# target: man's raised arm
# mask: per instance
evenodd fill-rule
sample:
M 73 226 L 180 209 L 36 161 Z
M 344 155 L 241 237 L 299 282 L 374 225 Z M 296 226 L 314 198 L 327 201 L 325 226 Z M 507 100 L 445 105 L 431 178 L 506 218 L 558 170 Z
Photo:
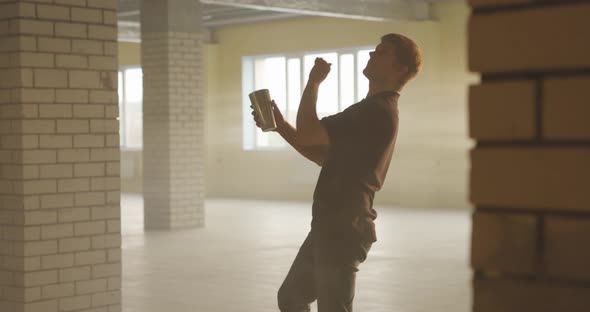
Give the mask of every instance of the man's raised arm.
M 303 93 L 298 111 L 296 124 L 298 143 L 305 146 L 325 146 L 329 145 L 329 138 L 327 132 L 320 122 L 317 113 L 316 106 L 319 88 L 320 84 L 324 81 L 330 71 L 331 64 L 320 58 L 316 58 L 314 66 L 310 72 L 308 82 Z

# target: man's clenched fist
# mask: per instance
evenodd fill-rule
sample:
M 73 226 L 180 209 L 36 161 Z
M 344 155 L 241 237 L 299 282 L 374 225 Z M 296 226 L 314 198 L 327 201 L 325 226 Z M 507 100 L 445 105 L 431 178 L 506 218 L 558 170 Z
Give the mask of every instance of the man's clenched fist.
M 320 58 L 316 58 L 314 66 L 311 71 L 309 75 L 309 81 L 313 83 L 317 83 L 318 84 L 324 81 L 330 71 L 331 67 L 331 64 L 326 62 L 324 59 Z

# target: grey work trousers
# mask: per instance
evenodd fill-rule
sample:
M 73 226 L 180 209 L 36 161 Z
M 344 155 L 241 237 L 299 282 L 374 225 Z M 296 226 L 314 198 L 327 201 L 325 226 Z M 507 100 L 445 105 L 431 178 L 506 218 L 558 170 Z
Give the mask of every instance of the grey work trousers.
M 310 312 L 310 304 L 317 299 L 318 312 L 352 312 L 355 287 L 356 274 L 358 267 L 366 258 L 372 244 L 362 242 L 356 238 L 345 239 L 341 238 L 325 238 L 316 231 L 312 229 L 303 243 L 278 293 L 278 304 L 281 312 Z

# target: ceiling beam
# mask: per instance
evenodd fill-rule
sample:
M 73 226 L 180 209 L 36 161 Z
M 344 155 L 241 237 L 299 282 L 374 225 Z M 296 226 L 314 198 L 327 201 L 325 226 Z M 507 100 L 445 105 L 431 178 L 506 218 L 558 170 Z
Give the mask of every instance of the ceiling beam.
M 118 12 L 117 15 L 119 17 L 140 16 L 140 10 L 132 10 L 130 11 Z
M 277 14 L 256 16 L 254 15 L 250 16 L 236 17 L 219 19 L 203 20 L 203 26 L 208 27 L 216 27 L 230 25 L 251 23 L 269 21 L 275 20 L 279 20 L 301 16 L 296 14 L 284 13 L 275 13 Z
M 425 1 L 415 0 L 303 0 L 201 0 L 202 3 L 230 6 L 244 8 L 275 11 L 287 13 L 346 18 L 377 21 L 404 20 L 431 20 L 431 15 L 429 11 L 429 6 Z

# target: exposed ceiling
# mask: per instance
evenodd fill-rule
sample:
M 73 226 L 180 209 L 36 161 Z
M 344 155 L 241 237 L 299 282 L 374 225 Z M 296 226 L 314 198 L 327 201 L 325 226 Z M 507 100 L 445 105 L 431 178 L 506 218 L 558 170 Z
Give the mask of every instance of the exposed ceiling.
M 390 17 L 397 18 L 420 20 L 430 19 L 428 2 L 424 0 L 295 0 L 288 1 L 281 0 L 201 0 L 203 25 L 206 29 L 205 33 L 210 33 L 210 30 L 218 27 L 272 20 L 292 18 L 309 15 L 336 16 L 361 19 L 376 20 L 387 19 L 387 15 L 379 15 L 386 11 L 397 11 Z M 140 41 L 140 0 L 118 0 L 118 15 L 119 41 Z

